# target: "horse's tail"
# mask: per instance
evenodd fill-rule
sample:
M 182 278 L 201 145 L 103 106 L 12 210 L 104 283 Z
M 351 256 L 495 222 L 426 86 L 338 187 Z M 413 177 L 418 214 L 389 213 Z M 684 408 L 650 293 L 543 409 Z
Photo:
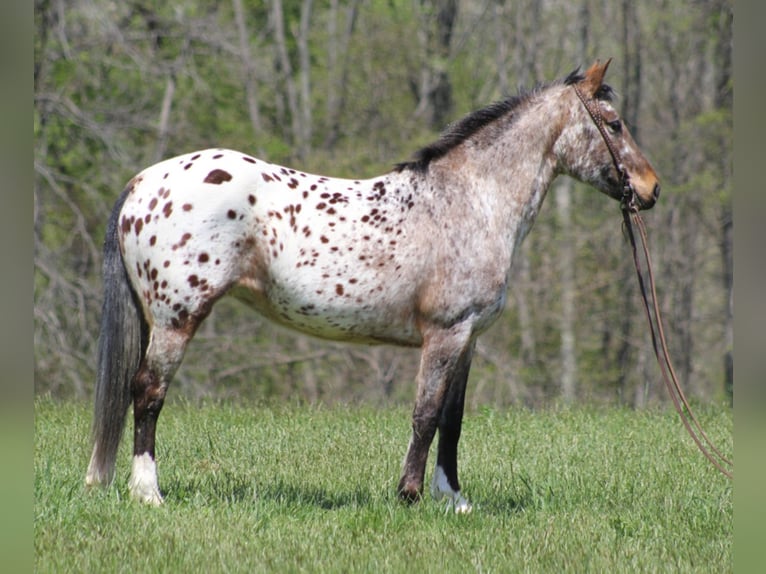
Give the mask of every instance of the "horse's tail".
M 86 485 L 107 484 L 113 480 L 117 452 L 125 424 L 126 414 L 132 398 L 132 381 L 146 352 L 148 335 L 148 325 L 136 293 L 130 283 L 119 247 L 119 216 L 126 198 L 133 187 L 129 185 L 117 200 L 107 225 L 103 256 L 103 284 L 104 294 L 98 352 L 98 366 L 95 393 L 95 406 L 92 430 L 93 450 L 86 477 Z

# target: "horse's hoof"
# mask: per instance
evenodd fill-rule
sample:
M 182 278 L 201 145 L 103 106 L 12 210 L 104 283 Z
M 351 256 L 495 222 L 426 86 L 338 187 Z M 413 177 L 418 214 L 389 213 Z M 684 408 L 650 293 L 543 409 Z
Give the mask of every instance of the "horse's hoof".
M 473 508 L 470 502 L 462 496 L 458 496 L 458 499 L 454 501 L 454 512 L 457 514 L 467 514 L 471 513 Z
M 398 490 L 398 496 L 401 501 L 409 505 L 414 504 L 420 501 L 422 497 L 422 493 L 420 489 L 414 488 L 410 486 L 400 486 Z
M 163 504 L 164 501 L 158 489 L 154 488 L 138 488 L 131 486 L 130 490 L 130 494 L 133 499 L 144 504 L 157 507 Z

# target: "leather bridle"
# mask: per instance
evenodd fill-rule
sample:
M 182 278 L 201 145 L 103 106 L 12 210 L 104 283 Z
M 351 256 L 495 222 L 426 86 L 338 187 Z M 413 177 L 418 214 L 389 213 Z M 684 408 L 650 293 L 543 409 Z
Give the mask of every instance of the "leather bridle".
M 725 457 L 705 433 L 693 412 L 678 380 L 670 358 L 664 332 L 655 285 L 652 265 L 647 245 L 648 243 L 645 225 L 639 214 L 638 199 L 627 172 L 622 163 L 611 139 L 605 128 L 600 106 L 596 98 L 586 99 L 576 84 L 572 86 L 589 114 L 604 140 L 620 178 L 622 189 L 621 206 L 624 224 L 630 242 L 644 307 L 649 325 L 654 352 L 660 367 L 666 387 L 687 431 L 699 449 L 712 464 L 722 473 L 729 478 L 733 478 L 733 463 Z M 650 307 L 633 230 L 633 221 L 638 229 L 647 266 L 648 281 L 652 297 L 652 311 Z
M 605 143 L 610 154 L 615 168 L 619 176 L 622 188 L 622 192 L 621 205 L 623 210 L 627 209 L 631 212 L 636 213 L 639 208 L 636 194 L 627 171 L 620 160 L 619 155 L 612 140 L 607 132 L 605 127 L 600 105 L 596 98 L 586 99 L 576 83 L 573 87 L 578 97 L 582 102 L 600 133 Z

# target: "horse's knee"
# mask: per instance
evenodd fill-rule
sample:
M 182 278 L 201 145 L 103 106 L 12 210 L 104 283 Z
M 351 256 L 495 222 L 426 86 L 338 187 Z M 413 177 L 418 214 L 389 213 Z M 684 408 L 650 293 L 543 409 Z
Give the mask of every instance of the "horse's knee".
M 156 329 L 152 334 L 152 341 L 147 351 L 146 356 L 133 380 L 132 390 L 135 409 L 137 413 L 145 412 L 158 414 L 162 407 L 169 384 L 183 358 L 184 352 L 189 339 L 187 334 L 165 329 Z

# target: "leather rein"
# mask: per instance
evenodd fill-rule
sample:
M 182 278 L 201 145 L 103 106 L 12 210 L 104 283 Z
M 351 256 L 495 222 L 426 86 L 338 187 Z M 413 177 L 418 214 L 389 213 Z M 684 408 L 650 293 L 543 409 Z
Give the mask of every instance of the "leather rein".
M 624 224 L 630 243 L 643 303 L 649 325 L 654 352 L 661 370 L 664 382 L 676 409 L 687 431 L 705 457 L 723 474 L 729 478 L 733 478 L 733 463 L 725 457 L 708 437 L 691 408 L 679 382 L 669 355 L 657 296 L 645 225 L 639 214 L 638 200 L 627 171 L 619 159 L 619 155 L 605 127 L 598 100 L 585 98 L 576 83 L 573 88 L 589 114 L 600 133 L 610 153 L 615 168 L 619 175 L 622 187 L 621 207 Z M 633 229 L 633 222 L 638 230 L 647 267 L 647 275 L 653 303 L 650 307 Z

